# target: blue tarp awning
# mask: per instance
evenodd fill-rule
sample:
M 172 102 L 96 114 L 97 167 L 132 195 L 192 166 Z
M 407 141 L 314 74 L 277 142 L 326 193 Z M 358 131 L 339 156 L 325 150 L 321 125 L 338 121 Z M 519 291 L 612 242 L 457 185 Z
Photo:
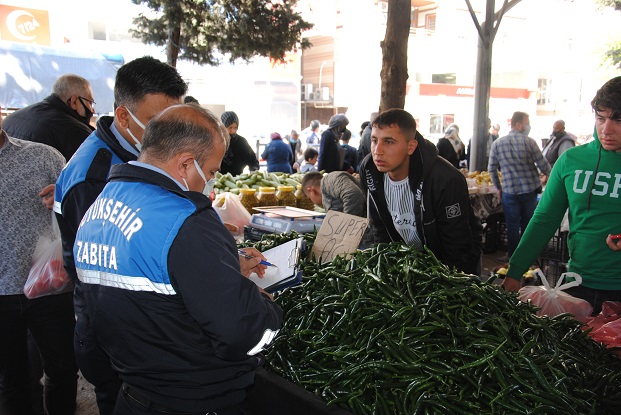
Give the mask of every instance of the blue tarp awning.
M 52 85 L 59 76 L 66 73 L 74 73 L 87 79 L 91 83 L 96 103 L 96 110 L 98 114 L 105 114 L 113 111 L 114 98 L 113 91 L 116 72 L 116 67 L 100 53 L 89 51 L 79 51 L 70 45 L 59 47 L 52 47 L 22 44 L 0 40 L 0 104 L 4 108 L 21 108 L 40 101 L 51 93 Z

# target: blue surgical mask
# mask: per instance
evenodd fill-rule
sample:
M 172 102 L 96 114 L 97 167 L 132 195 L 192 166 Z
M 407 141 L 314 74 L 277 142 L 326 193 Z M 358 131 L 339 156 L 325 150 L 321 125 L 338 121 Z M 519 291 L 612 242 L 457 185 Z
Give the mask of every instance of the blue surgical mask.
M 202 170 L 195 159 L 194 160 L 194 164 L 199 174 L 203 180 L 205 185 L 204 184 L 204 188 L 202 192 L 205 196 L 210 197 L 211 193 L 212 193 L 215 181 L 214 179 L 207 180 Z M 186 182 L 186 186 L 187 188 L 187 184 Z
M 136 149 L 140 152 L 142 147 L 142 143 L 136 138 L 130 130 L 128 127 L 126 130 L 131 137 L 135 142 L 136 143 L 135 145 Z M 138 124 L 144 131 L 145 127 L 144 124 L 126 107 L 127 112 L 128 112 L 136 124 Z

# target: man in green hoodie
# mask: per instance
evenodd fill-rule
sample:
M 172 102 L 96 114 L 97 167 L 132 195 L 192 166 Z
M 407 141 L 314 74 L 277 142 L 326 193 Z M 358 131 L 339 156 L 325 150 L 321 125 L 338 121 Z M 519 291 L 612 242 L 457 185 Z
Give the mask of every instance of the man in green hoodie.
M 509 290 L 517 291 L 520 287 L 520 279 L 556 231 L 567 208 L 569 212 L 570 230 L 568 240 L 570 258 L 567 269 L 582 276 L 582 285 L 566 290 L 570 295 L 590 301 L 594 316 L 600 312 L 603 301 L 621 301 L 621 243 L 612 241 L 611 234 L 621 234 L 621 75 L 606 82 L 597 92 L 591 104 L 595 114 L 595 139 L 588 144 L 569 149 L 560 156 L 553 168 L 541 200 L 518 246 L 510 260 L 510 266 L 503 286 Z

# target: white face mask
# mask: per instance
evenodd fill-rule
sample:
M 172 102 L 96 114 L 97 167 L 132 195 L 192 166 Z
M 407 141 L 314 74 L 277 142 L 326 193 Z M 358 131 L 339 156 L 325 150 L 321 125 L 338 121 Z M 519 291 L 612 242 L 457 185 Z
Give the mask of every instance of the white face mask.
M 130 130 L 128 127 L 126 130 L 131 137 L 135 142 L 136 143 L 135 145 L 136 149 L 140 152 L 142 147 L 142 145 L 140 141 L 136 138 Z M 136 124 L 138 124 L 145 131 L 145 127 L 143 123 L 135 117 L 133 113 L 126 107 L 127 112 L 128 112 Z
M 207 180 L 202 170 L 195 159 L 194 160 L 194 164 L 199 174 L 203 180 L 205 185 L 203 190 L 202 192 L 205 196 L 210 197 L 211 193 L 212 193 L 215 181 L 214 179 Z M 186 186 L 187 188 L 187 184 L 186 182 Z
M 529 124 L 524 127 L 524 129 L 523 134 L 527 136 L 528 136 L 529 132 L 530 134 L 531 128 L 530 124 Z

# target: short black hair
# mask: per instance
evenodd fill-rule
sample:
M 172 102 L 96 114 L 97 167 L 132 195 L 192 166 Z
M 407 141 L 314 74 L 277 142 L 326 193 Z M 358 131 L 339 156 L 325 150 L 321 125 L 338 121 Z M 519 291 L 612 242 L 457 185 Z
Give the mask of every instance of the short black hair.
M 341 140 L 346 142 L 350 140 L 352 134 L 350 130 L 346 129 L 345 129 L 341 137 Z
M 396 108 L 392 108 L 378 114 L 371 122 L 372 127 L 376 127 L 381 129 L 385 127 L 389 127 L 393 125 L 397 125 L 408 139 L 409 140 L 415 139 L 416 135 L 416 122 L 410 113 L 402 109 Z
M 147 94 L 163 94 L 172 98 L 180 98 L 187 93 L 188 86 L 181 76 L 175 68 L 150 56 L 145 56 L 129 62 L 120 67 L 117 72 L 114 89 L 115 107 L 122 106 L 127 106 L 131 111 L 135 111 L 138 104 Z
M 193 96 L 187 95 L 184 99 L 184 103 L 189 104 L 187 103 L 199 104 L 199 101 L 195 98 Z
M 306 196 L 306 190 L 308 187 L 315 186 L 320 187 L 322 178 L 323 178 L 323 174 L 319 172 L 308 172 L 304 174 L 304 175 L 301 182 L 302 190 Z
M 610 118 L 614 120 L 621 120 L 621 76 L 618 76 L 609 80 L 597 91 L 595 96 L 591 102 L 592 109 L 596 112 L 601 112 L 607 110 L 611 110 L 611 114 Z
M 317 156 L 318 156 L 318 151 L 315 149 L 311 147 L 309 147 L 304 151 L 303 156 L 305 161 L 308 161 L 313 158 Z

